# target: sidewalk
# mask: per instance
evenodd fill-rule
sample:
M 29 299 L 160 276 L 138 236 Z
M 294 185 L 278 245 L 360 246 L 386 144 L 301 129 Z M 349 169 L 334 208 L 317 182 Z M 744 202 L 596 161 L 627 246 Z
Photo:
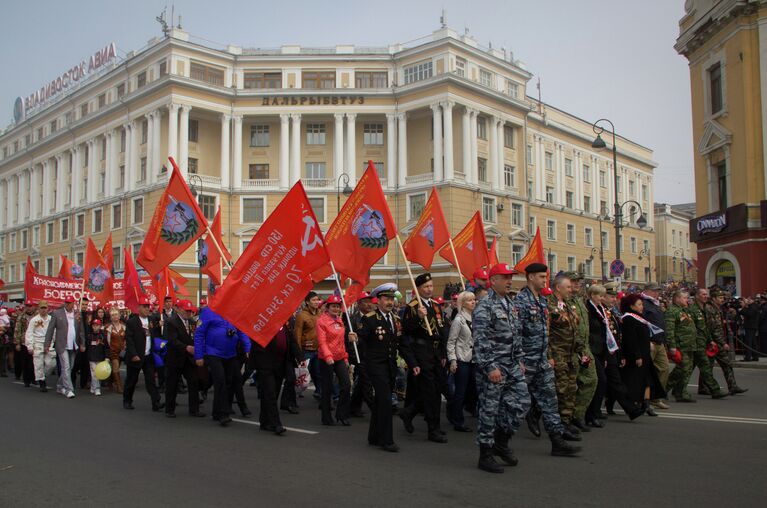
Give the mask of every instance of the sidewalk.
M 763 358 L 759 361 L 751 361 L 747 362 L 739 359 L 733 362 L 733 367 L 737 368 L 754 369 L 767 369 L 767 358 Z

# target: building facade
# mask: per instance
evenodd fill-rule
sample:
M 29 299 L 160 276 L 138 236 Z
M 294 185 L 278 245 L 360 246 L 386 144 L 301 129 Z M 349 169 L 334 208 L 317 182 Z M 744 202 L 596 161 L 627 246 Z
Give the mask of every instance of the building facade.
M 764 130 L 767 125 L 767 2 L 760 0 L 687 0 L 675 49 L 689 60 L 691 84 L 695 179 L 697 214 L 690 224 L 691 241 L 697 243 L 698 261 L 698 283 L 707 286 L 717 284 L 729 286 L 738 294 L 749 296 L 767 289 L 767 266 L 763 261 L 767 238 L 767 161 L 767 136 Z
M 121 268 L 126 248 L 137 253 L 168 176 L 167 156 L 175 157 L 209 219 L 221 208 L 224 240 L 236 259 L 260 225 L 298 178 L 302 180 L 322 227 L 327 230 L 346 198 L 341 189 L 353 187 L 371 159 L 375 163 L 403 241 L 414 225 L 432 187 L 438 189 L 452 233 L 458 232 L 477 209 L 482 211 L 489 244 L 497 236 L 499 258 L 513 263 L 523 256 L 538 226 L 554 271 L 574 269 L 598 278 L 605 266 L 600 266 L 600 239 L 606 256 L 614 241 L 607 223 L 599 234 L 599 211 L 612 209 L 614 198 L 640 201 L 649 223 L 642 229 L 632 221 L 622 232 L 630 280 L 645 281 L 639 251 L 653 248 L 653 151 L 619 136 L 619 187 L 614 189 L 611 152 L 592 150 L 592 124 L 526 96 L 530 73 L 506 51 L 479 47 L 475 40 L 445 27 L 409 46 L 309 48 L 288 45 L 272 50 L 235 47 L 216 49 L 191 42 L 189 34 L 177 29 L 101 71 L 59 98 L 40 105 L 23 99 L 19 119 L 0 136 L 0 275 L 11 298 L 20 298 L 27 255 L 42 274 L 58 272 L 60 252 L 81 264 L 88 235 L 99 245 L 112 232 L 117 270 Z M 371 272 L 372 285 L 389 279 L 405 284 L 407 271 L 394 245 Z M 438 286 L 457 281 L 458 272 L 438 257 L 432 268 Z M 173 265 L 192 280 L 197 276 L 195 254 L 192 248 Z
M 694 217 L 695 209 L 695 204 L 685 205 L 671 205 L 663 203 L 655 203 L 655 246 L 654 259 L 655 265 L 654 276 L 660 282 L 683 281 L 697 281 L 697 265 L 695 244 L 690 241 L 689 222 Z

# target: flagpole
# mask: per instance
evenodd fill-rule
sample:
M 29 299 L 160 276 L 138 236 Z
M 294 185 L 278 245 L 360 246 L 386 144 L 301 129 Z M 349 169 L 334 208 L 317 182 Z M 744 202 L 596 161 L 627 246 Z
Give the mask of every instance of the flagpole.
M 425 308 L 423 302 L 419 293 L 408 261 L 402 243 L 398 234 L 396 234 L 397 243 L 406 265 L 407 270 L 417 299 L 419 303 L 419 308 Z M 428 319 L 424 318 L 425 324 L 426 322 L 427 330 L 430 336 L 434 336 Z
M 333 272 L 337 287 L 341 296 L 342 307 L 343 307 L 346 317 L 350 332 L 354 334 L 354 330 L 350 319 L 350 315 L 349 310 L 345 301 L 345 296 L 342 288 L 340 282 L 339 277 L 332 260 L 330 260 L 330 265 Z M 356 341 L 352 341 L 352 342 L 357 360 L 358 363 L 361 363 Z
M 466 289 L 459 263 L 454 246 L 452 238 L 449 238 L 449 242 L 454 261 L 457 269 L 459 273 L 459 278 L 463 291 L 467 290 Z
M 227 268 L 231 269 L 232 266 L 226 258 L 222 248 L 219 244 L 218 241 L 208 225 L 206 223 L 206 231 L 209 237 L 213 239 L 214 246 L 215 246 L 222 259 L 226 261 L 227 264 Z

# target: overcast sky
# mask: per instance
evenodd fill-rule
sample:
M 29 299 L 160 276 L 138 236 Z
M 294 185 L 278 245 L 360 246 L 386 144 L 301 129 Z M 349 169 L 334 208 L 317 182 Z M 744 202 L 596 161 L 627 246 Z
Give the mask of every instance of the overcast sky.
M 684 0 L 471 0 L 385 0 L 367 3 L 356 0 L 225 1 L 175 0 L 175 12 L 182 15 L 182 26 L 200 43 L 218 46 L 230 43 L 250 47 L 275 47 L 291 43 L 313 46 L 348 44 L 380 46 L 413 40 L 437 29 L 442 8 L 446 8 L 448 25 L 462 33 L 465 28 L 482 44 L 508 48 L 535 76 L 527 93 L 536 94 L 535 79 L 540 76 L 543 101 L 590 121 L 606 116 L 614 122 L 618 133 L 654 150 L 657 164 L 655 201 L 675 203 L 694 201 L 689 74 L 686 60 L 673 50 Z M 134 0 L 123 2 L 80 0 L 66 1 L 38 0 L 32 4 L 15 0 L 4 5 L 4 25 L 0 35 L 0 126 L 9 125 L 16 96 L 25 96 L 113 40 L 121 53 L 142 48 L 151 37 L 162 34 L 155 18 L 167 4 L 162 1 Z

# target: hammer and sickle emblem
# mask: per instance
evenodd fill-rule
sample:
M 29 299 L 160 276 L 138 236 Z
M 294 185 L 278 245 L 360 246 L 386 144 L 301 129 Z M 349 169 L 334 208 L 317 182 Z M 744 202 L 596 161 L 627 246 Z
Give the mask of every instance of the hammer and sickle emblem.
M 310 215 L 304 215 L 303 219 L 302 219 L 306 227 L 301 241 L 302 249 L 302 256 L 306 256 L 307 252 L 311 251 L 318 246 L 322 246 L 322 240 L 316 231 L 316 222 Z

